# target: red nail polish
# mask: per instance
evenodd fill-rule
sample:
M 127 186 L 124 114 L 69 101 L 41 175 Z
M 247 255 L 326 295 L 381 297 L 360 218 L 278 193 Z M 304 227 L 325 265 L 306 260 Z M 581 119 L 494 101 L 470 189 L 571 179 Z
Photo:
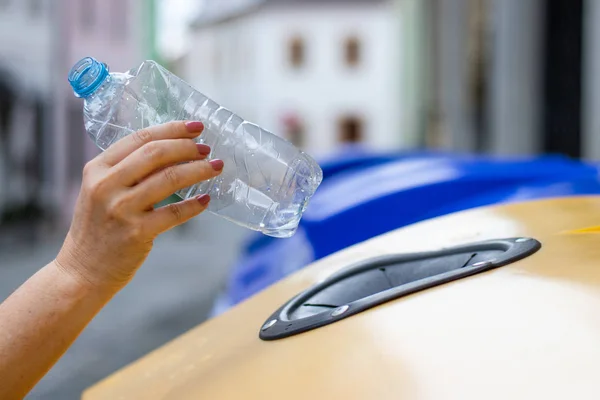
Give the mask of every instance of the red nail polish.
M 197 197 L 197 201 L 203 206 L 205 206 L 209 203 L 211 199 L 209 195 L 208 194 L 204 194 Z
M 204 129 L 204 125 L 202 122 L 198 121 L 189 121 L 185 123 L 186 129 L 191 133 L 195 133 L 200 132 Z
M 197 149 L 199 154 L 202 156 L 206 156 L 210 154 L 211 150 L 210 146 L 203 144 L 196 144 Z
M 214 170 L 216 171 L 220 171 L 222 170 L 224 166 L 224 162 L 222 160 L 218 159 L 214 159 L 209 162 Z

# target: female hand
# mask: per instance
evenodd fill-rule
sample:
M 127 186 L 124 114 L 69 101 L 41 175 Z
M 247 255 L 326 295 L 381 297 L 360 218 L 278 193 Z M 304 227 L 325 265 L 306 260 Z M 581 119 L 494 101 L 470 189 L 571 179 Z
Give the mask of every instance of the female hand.
M 87 164 L 84 168 L 82 186 L 77 202 L 71 227 L 64 244 L 56 259 L 58 266 L 84 283 L 117 291 L 128 283 L 149 254 L 155 238 L 161 233 L 192 218 L 205 210 L 210 200 L 209 196 L 205 195 L 156 209 L 152 207 L 179 190 L 219 175 L 224 167 L 221 160 L 204 161 L 211 149 L 203 144 L 198 144 L 193 140 L 204 130 L 201 122 L 173 122 L 143 130 L 123 138 Z

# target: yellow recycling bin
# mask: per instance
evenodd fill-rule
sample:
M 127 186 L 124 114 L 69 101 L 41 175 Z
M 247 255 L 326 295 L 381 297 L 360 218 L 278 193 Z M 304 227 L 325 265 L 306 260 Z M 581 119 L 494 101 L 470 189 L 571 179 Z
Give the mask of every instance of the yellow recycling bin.
M 347 249 L 319 261 L 276 284 L 224 314 L 201 325 L 84 391 L 83 400 L 154 399 L 256 400 L 261 399 L 391 399 L 395 400 L 446 399 L 600 399 L 600 229 L 600 197 L 575 197 L 480 208 L 437 218 L 394 231 Z

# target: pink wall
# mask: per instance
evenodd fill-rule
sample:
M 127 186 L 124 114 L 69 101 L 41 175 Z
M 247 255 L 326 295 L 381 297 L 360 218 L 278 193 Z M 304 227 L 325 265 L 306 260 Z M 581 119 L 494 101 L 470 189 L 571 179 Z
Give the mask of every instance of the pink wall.
M 59 58 L 60 83 L 62 99 L 58 100 L 61 110 L 55 119 L 55 130 L 58 142 L 56 160 L 61 164 L 57 166 L 58 197 L 63 221 L 68 222 L 79 190 L 80 182 L 68 180 L 69 175 L 67 159 L 72 152 L 82 152 L 85 160 L 89 160 L 100 152 L 87 135 L 79 143 L 72 140 L 73 135 L 86 135 L 82 128 L 80 132 L 67 132 L 70 124 L 68 109 L 75 110 L 83 106 L 82 101 L 74 97 L 70 89 L 63 81 L 71 66 L 81 58 L 91 56 L 107 64 L 112 71 L 125 71 L 137 65 L 145 59 L 146 53 L 143 41 L 144 11 L 148 0 L 60 0 L 60 7 L 61 30 L 57 37 L 62 54 Z

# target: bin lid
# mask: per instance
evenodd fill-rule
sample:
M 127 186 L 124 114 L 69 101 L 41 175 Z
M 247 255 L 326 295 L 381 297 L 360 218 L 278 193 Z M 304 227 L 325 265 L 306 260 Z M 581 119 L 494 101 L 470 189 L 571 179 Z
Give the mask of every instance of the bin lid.
M 597 372 L 600 368 L 600 283 L 599 252 L 600 196 L 535 201 L 474 209 L 426 221 L 388 233 L 320 260 L 216 318 L 210 320 L 110 376 L 84 393 L 83 400 L 118 399 L 287 399 L 504 399 L 597 399 L 600 394 Z M 353 263 L 376 256 L 427 251 L 483 240 L 520 236 L 535 238 L 543 246 L 535 254 L 505 266 L 401 297 L 323 327 L 274 341 L 260 340 L 259 333 L 265 321 L 277 306 Z
M 552 183 L 558 180 L 589 179 L 597 177 L 597 169 L 591 166 L 560 157 L 551 157 L 516 159 L 425 157 L 392 162 L 362 170 L 347 176 L 333 177 L 321 187 L 313 197 L 303 216 L 302 225 L 318 259 L 339 250 L 377 235 L 441 214 L 431 214 L 436 210 L 483 196 L 487 193 L 512 190 L 522 185 Z M 458 211 L 465 208 L 456 207 L 448 212 Z

